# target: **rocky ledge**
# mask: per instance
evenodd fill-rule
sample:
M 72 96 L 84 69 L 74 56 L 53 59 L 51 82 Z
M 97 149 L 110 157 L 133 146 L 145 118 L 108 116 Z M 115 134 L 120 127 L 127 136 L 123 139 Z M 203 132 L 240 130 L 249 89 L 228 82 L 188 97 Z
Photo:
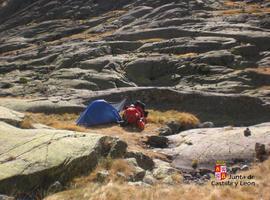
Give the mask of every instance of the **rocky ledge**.
M 17 0 L 7 1 L 3 0 L 1 4 L 0 11 L 1 20 L 0 31 L 1 42 L 0 49 L 0 96 L 33 96 L 37 97 L 56 96 L 67 99 L 91 92 L 115 88 L 156 86 L 171 87 L 177 90 L 191 90 L 230 94 L 243 94 L 257 97 L 269 103 L 269 72 L 270 58 L 269 7 L 268 1 L 225 1 L 200 0 L 178 1 L 173 0 L 165 1 L 140 0 L 102 1 L 91 0 L 65 1 L 35 1 L 31 0 L 23 2 Z
M 16 194 L 22 192 L 34 193 L 39 190 L 44 190 L 57 181 L 64 185 L 74 177 L 86 174 L 95 168 L 101 158 L 106 156 L 115 157 L 121 157 L 125 155 L 127 145 L 116 138 L 89 133 L 82 133 L 70 131 L 41 128 L 35 129 L 22 129 L 11 125 L 6 122 L 18 122 L 17 117 L 21 117 L 23 114 L 15 112 L 10 117 L 6 116 L 5 120 L 0 119 L 0 158 L 0 193 L 5 194 Z

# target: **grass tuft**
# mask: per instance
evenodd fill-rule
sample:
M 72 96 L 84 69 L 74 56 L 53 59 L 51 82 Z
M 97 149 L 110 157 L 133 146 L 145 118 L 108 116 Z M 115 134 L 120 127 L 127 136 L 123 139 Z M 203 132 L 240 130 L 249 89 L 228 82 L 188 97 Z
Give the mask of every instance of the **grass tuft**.
M 160 124 L 164 124 L 170 121 L 175 121 L 180 123 L 184 125 L 182 126 L 189 126 L 194 127 L 200 123 L 200 120 L 194 115 L 189 113 L 176 111 L 177 110 L 170 110 L 163 112 L 155 110 L 149 110 L 148 121 L 151 123 Z
M 134 169 L 126 160 L 122 159 L 113 159 L 109 157 L 101 159 L 96 169 L 87 176 L 84 176 L 79 178 L 75 178 L 71 184 L 72 185 L 76 188 L 76 187 L 80 187 L 91 182 L 97 182 L 98 178 L 98 173 L 105 170 L 109 172 L 109 176 L 108 177 L 104 182 L 104 183 L 113 182 L 119 182 L 117 183 L 124 182 L 123 177 L 119 177 L 117 174 L 118 172 L 122 173 L 127 177 L 133 174 L 134 173 Z
M 24 118 L 20 123 L 20 125 L 19 123 L 20 128 L 25 129 L 32 129 L 33 128 L 32 121 L 31 117 L 27 116 L 25 117 Z

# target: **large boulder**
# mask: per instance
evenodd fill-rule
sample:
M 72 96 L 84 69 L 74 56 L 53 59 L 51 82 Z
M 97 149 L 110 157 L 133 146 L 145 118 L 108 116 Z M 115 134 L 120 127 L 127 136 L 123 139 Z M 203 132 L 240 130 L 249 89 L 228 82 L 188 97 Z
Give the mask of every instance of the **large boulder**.
M 201 62 L 212 65 L 227 66 L 231 65 L 234 61 L 234 55 L 228 51 L 224 50 L 219 50 L 221 51 L 211 51 L 207 53 L 206 53 L 199 58 L 200 62 Z
M 251 136 L 245 137 L 243 133 L 246 127 L 235 127 L 213 128 L 208 128 L 188 130 L 172 136 L 167 136 L 172 146 L 169 148 L 161 150 L 163 153 L 168 154 L 174 158 L 172 165 L 178 168 L 188 170 L 192 170 L 193 163 L 196 163 L 196 169 L 203 169 L 214 170 L 214 165 L 217 160 L 224 160 L 230 165 L 238 163 L 245 163 L 253 161 L 256 153 L 255 148 L 255 144 L 258 143 L 265 146 L 265 151 L 268 152 L 270 145 L 270 139 L 269 130 L 270 128 L 269 123 L 257 126 L 250 126 Z M 257 153 L 259 148 L 257 146 Z
M 154 178 L 159 179 L 164 179 L 169 176 L 174 174 L 177 173 L 178 170 L 177 169 L 172 167 L 170 164 L 170 163 L 160 160 L 156 159 L 154 160 L 155 166 L 155 168 L 153 170 L 153 174 Z
M 31 129 L 25 130 L 14 127 L 3 122 L 0 122 L 0 150 L 1 154 L 0 161 L 0 193 L 5 194 L 10 194 L 14 191 L 19 192 L 28 192 L 38 188 L 44 189 L 57 181 L 64 184 L 73 177 L 87 173 L 96 166 L 100 158 L 109 154 L 112 146 L 114 146 L 114 151 L 117 151 L 119 156 L 125 153 L 127 149 L 116 149 L 119 145 L 114 145 L 120 141 L 110 137 L 88 133 L 87 134 L 62 130 L 36 129 Z
M 232 52 L 235 54 L 241 55 L 247 57 L 251 57 L 258 56 L 259 52 L 259 49 L 254 45 L 252 45 L 248 44 L 250 45 L 237 46 L 232 49 Z
M 168 138 L 167 138 L 163 136 L 159 136 L 153 135 L 154 136 L 150 136 L 147 138 L 146 145 L 147 143 L 150 147 L 159 148 L 164 148 L 168 147 Z
M 20 113 L 9 109 L 4 107 L 0 106 L 0 113 L 1 113 L 0 117 L 0 121 L 4 121 L 5 122 L 16 126 L 20 124 L 23 120 L 25 116 L 23 113 Z
M 135 158 L 137 163 L 139 167 L 145 170 L 152 170 L 154 167 L 154 163 L 152 159 L 148 156 L 140 152 L 136 151 L 128 151 L 125 156 L 127 157 L 125 158 Z

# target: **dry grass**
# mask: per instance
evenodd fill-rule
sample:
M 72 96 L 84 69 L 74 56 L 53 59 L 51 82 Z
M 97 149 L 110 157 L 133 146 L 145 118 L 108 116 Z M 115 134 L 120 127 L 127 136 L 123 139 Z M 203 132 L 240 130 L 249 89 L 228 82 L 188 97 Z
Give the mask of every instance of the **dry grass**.
M 111 182 L 100 185 L 93 182 L 89 182 L 85 185 L 83 187 L 62 192 L 46 198 L 46 200 L 71 200 L 75 199 L 88 200 L 138 200 L 183 200 L 215 200 L 219 199 L 228 200 L 266 200 L 270 199 L 270 160 L 256 166 L 252 169 L 244 173 L 246 175 L 254 175 L 257 186 L 253 187 L 249 186 L 229 187 L 230 186 L 222 187 L 213 187 L 210 183 L 202 186 L 194 185 L 178 184 L 173 186 L 163 185 L 156 185 L 152 187 L 132 186 L 125 183 Z
M 261 6 L 261 5 L 257 3 L 247 4 L 246 2 L 236 1 L 225 1 L 224 3 L 224 7 L 228 9 L 226 9 L 217 11 L 216 13 L 219 15 L 234 15 L 246 13 L 251 14 L 257 14 L 257 15 L 270 13 L 270 8 L 262 7 Z
M 191 126 L 195 126 L 200 122 L 198 118 L 194 115 L 189 113 L 181 112 L 174 110 L 169 110 L 164 112 L 152 110 L 149 110 L 149 114 L 148 121 L 151 123 L 159 124 L 163 124 L 170 121 L 175 121 L 180 123 L 184 125 Z
M 171 175 L 171 177 L 174 183 L 178 183 L 179 184 L 183 183 L 183 176 L 179 173 L 175 173 Z
M 174 57 L 179 58 L 191 58 L 199 55 L 197 54 L 199 53 L 189 52 L 191 53 L 179 54 L 175 54 Z
M 246 7 L 248 8 L 236 9 L 232 9 L 221 11 L 220 14 L 227 15 L 235 15 L 244 13 L 249 14 L 266 14 L 270 13 L 270 8 L 262 8 L 250 7 Z
M 78 126 L 75 123 L 79 116 L 75 114 L 65 114 L 61 115 L 53 114 L 48 115 L 41 113 L 27 113 L 28 123 L 34 124 L 35 123 L 40 123 L 58 129 L 69 130 L 81 132 L 86 132 L 93 133 L 110 136 L 117 137 L 127 142 L 129 150 L 142 152 L 147 155 L 153 158 L 159 158 L 157 159 L 167 160 L 167 157 L 162 154 L 146 149 L 145 143 L 147 136 L 157 134 L 156 129 L 160 128 L 159 124 L 148 123 L 144 131 L 140 131 L 134 127 L 129 127 L 123 128 L 114 124 L 110 125 L 102 125 L 89 128 Z
M 225 1 L 224 4 L 225 6 L 230 7 L 238 7 L 243 5 L 243 2 L 229 1 Z
M 107 179 L 103 183 L 107 183 L 111 181 L 121 183 L 123 183 L 123 177 L 119 177 L 117 174 L 118 172 L 122 173 L 127 177 L 133 174 L 134 172 L 134 168 L 127 161 L 123 159 L 119 159 L 103 158 L 100 162 L 99 164 L 94 171 L 87 176 L 76 178 L 70 184 L 72 188 L 84 187 L 86 185 L 92 182 L 98 182 L 98 173 L 105 170 L 108 171 L 109 175 Z
M 117 137 L 124 141 L 128 144 L 128 150 L 134 151 L 138 151 L 143 153 L 146 155 L 150 156 L 152 158 L 156 158 L 164 160 L 167 160 L 166 156 L 157 152 L 155 152 L 150 149 L 146 148 L 147 147 L 145 143 L 146 139 L 147 141 L 147 136 L 157 134 L 157 129 L 161 127 L 159 124 L 148 123 L 143 131 L 138 130 L 134 127 L 127 127 L 123 128 L 119 126 L 111 125 L 107 125 L 99 126 L 88 129 L 89 132 L 93 132 L 99 134 L 106 135 L 114 137 Z
M 256 68 L 248 68 L 245 70 L 249 71 L 258 72 L 256 73 L 263 74 L 270 75 L 270 67 L 258 67 Z
M 270 177 L 270 161 L 267 161 L 255 167 L 251 170 L 244 173 L 248 175 L 252 173 L 256 178 L 257 187 L 237 187 L 239 188 L 223 187 L 225 188 L 211 186 L 210 183 L 203 186 L 191 185 L 182 184 L 182 178 L 179 174 L 172 177 L 178 184 L 171 186 L 158 184 L 152 187 L 130 186 L 122 179 L 117 176 L 117 172 L 122 172 L 127 176 L 133 172 L 132 168 L 126 161 L 119 159 L 118 160 L 104 159 L 92 173 L 88 176 L 75 179 L 72 183 L 72 189 L 54 195 L 45 199 L 50 200 L 59 200 L 63 199 L 68 200 L 74 199 L 89 200 L 127 200 L 132 199 L 153 200 L 166 199 L 170 200 L 189 199 L 211 200 L 222 199 L 229 200 L 234 199 L 245 200 L 270 199 L 270 187 L 269 183 Z M 145 131 L 141 132 L 131 129 L 126 130 L 118 126 L 101 126 L 89 129 L 83 129 L 88 132 L 93 132 L 107 135 L 116 136 L 126 141 L 131 149 L 140 151 L 152 157 L 160 158 L 163 156 L 144 148 L 142 140 L 148 135 L 154 134 L 156 128 L 160 126 L 159 124 L 171 120 L 194 124 L 200 122 L 195 116 L 187 113 L 181 113 L 173 110 L 164 112 L 150 110 L 149 117 L 150 122 L 147 126 Z M 73 114 L 55 115 L 33 114 L 27 114 L 36 122 L 42 123 L 57 128 L 58 126 L 67 128 L 69 124 L 74 124 L 78 116 Z M 105 169 L 109 171 L 109 177 L 102 184 L 96 182 L 98 172 Z
M 78 119 L 78 115 L 74 114 L 61 114 L 63 115 L 57 114 L 52 114 L 48 115 L 40 113 L 27 113 L 27 120 L 25 123 L 26 125 L 30 123 L 32 124 L 35 123 L 39 123 L 44 124 L 51 127 L 58 129 L 68 130 L 75 131 L 83 132 L 87 132 L 87 129 L 76 125 L 76 120 Z
M 19 123 L 20 128 L 25 129 L 29 129 L 33 128 L 32 121 L 30 117 L 28 116 L 26 116 L 20 123 L 20 125 Z
M 267 86 L 262 86 L 257 89 L 261 90 L 260 89 L 266 90 L 270 90 L 270 86 L 269 85 Z

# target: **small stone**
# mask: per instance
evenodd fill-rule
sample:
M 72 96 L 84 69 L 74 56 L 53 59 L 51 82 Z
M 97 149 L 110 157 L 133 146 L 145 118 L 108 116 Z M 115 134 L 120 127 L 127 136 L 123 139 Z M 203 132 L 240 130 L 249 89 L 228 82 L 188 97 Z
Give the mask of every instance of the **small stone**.
M 189 145 L 193 145 L 194 144 L 190 141 L 186 141 L 185 144 L 191 146 Z
M 15 200 L 15 198 L 13 197 L 8 196 L 4 195 L 1 195 L 0 193 L 0 200 Z
M 98 172 L 96 176 L 96 181 L 100 183 L 103 183 L 109 175 L 109 172 L 105 170 Z
M 235 166 L 231 167 L 230 171 L 232 172 L 230 173 L 237 173 L 241 168 L 238 166 Z
M 204 123 L 200 123 L 198 126 L 198 128 L 213 128 L 214 127 L 214 123 L 212 122 L 202 122 Z
M 59 192 L 64 189 L 63 188 L 62 184 L 58 181 L 57 181 L 51 185 L 50 186 L 48 189 L 48 193 L 54 193 Z
M 154 164 L 155 165 L 153 160 L 148 156 L 143 154 L 144 153 L 138 152 L 136 152 L 130 151 L 126 153 L 125 157 L 128 158 L 135 158 L 137 162 L 138 166 L 145 170 L 152 170 L 154 168 Z
M 121 140 L 117 140 L 113 146 L 112 146 L 109 156 L 112 158 L 118 158 L 123 157 L 126 152 L 127 147 L 127 143 Z
M 136 167 L 138 166 L 137 162 L 135 158 L 126 158 L 125 160 L 127 161 L 129 165 Z
M 249 169 L 249 166 L 247 165 L 243 165 L 240 169 L 243 171 L 245 171 Z
M 163 127 L 162 127 L 158 129 L 159 135 L 162 136 L 166 136 L 173 135 L 173 133 L 171 129 L 167 126 Z
M 256 159 L 257 159 L 261 162 L 265 160 L 266 158 L 266 153 L 265 144 L 257 143 L 255 145 L 255 153 Z
M 168 147 L 168 142 L 169 142 L 168 138 L 167 138 L 163 136 L 149 136 L 147 142 L 145 143 L 151 146 L 151 147 L 158 148 L 164 148 Z
M 154 160 L 155 162 L 155 168 L 153 170 L 153 176 L 157 179 L 163 179 L 169 175 L 171 175 L 177 172 L 177 169 L 174 168 L 170 166 L 170 163 L 167 163 L 167 162 L 156 159 Z
M 182 127 L 181 123 L 175 122 L 176 121 L 171 121 L 166 124 L 171 130 L 173 135 L 174 134 L 179 133 L 181 130 L 182 132 Z
M 196 169 L 198 166 L 198 160 L 192 160 L 192 161 L 191 165 L 193 169 Z
M 147 171 L 144 177 L 143 182 L 144 182 L 150 185 L 154 185 L 156 182 L 156 180 L 153 176 L 149 171 Z
M 206 174 L 202 176 L 203 181 L 204 180 L 208 180 L 211 179 L 211 175 L 210 174 Z
M 210 169 L 204 168 L 200 168 L 199 171 L 200 175 L 203 175 L 208 174 L 212 172 Z
M 126 175 L 122 172 L 118 172 L 116 173 L 117 177 L 118 177 L 124 180 L 128 179 L 127 178 Z
M 128 185 L 135 186 L 141 186 L 145 187 L 149 187 L 152 186 L 148 184 L 141 181 L 137 181 L 139 182 L 128 182 Z
M 203 176 L 198 172 L 196 172 L 195 176 L 199 179 Z
M 244 136 L 246 137 L 251 136 L 251 132 L 249 128 L 246 128 L 244 132 Z
M 162 182 L 169 185 L 173 185 L 174 183 L 174 181 L 171 176 L 166 176 L 168 177 L 164 178 Z
M 187 173 L 183 174 L 184 179 L 187 180 L 193 180 L 193 176 L 191 174 Z
M 143 169 L 139 167 L 135 167 L 135 171 L 133 177 L 132 175 L 132 179 L 134 182 L 138 181 L 142 181 L 146 173 L 144 169 L 143 171 Z

